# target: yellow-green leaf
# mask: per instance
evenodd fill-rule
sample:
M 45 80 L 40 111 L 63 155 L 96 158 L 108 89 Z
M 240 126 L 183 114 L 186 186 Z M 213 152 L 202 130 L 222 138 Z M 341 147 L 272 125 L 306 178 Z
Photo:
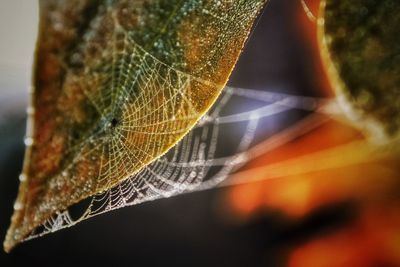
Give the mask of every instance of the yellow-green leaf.
M 11 225 L 3 246 L 7 252 L 52 215 L 88 197 L 105 191 L 131 176 L 165 153 L 187 133 L 215 101 L 227 81 L 257 15 L 266 0 L 67 0 L 40 0 L 40 29 L 37 46 L 30 125 L 26 142 L 27 148 L 20 188 Z

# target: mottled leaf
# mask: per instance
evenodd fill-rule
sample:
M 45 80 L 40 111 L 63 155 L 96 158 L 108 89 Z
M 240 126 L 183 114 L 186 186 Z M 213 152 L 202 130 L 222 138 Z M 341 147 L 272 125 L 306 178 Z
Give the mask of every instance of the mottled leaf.
M 321 10 L 320 38 L 323 56 L 325 60 L 332 85 L 336 90 L 345 109 L 359 127 L 364 129 L 367 135 L 376 141 L 388 142 L 399 137 L 400 127 L 400 2 L 391 0 L 323 0 Z
M 20 188 L 11 224 L 4 245 L 7 252 L 52 215 L 88 197 L 105 191 L 131 176 L 165 153 L 187 133 L 214 102 L 227 81 L 257 15 L 266 0 L 146 0 L 40 0 L 40 30 L 37 46 L 32 104 L 26 142 L 27 148 Z

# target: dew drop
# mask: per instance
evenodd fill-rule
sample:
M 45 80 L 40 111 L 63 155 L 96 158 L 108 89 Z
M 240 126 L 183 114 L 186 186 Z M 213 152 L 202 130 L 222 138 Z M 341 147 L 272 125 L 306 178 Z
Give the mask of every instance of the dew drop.
M 31 106 L 29 106 L 26 111 L 28 115 L 33 115 L 35 111 L 35 108 Z
M 32 146 L 34 141 L 33 142 L 33 138 L 31 137 L 26 137 L 24 140 L 25 147 L 26 146 Z
M 15 201 L 13 208 L 14 206 L 14 210 L 21 210 L 22 209 L 22 205 L 18 200 L 16 203 Z
M 19 177 L 19 181 L 22 182 L 26 181 L 27 180 L 27 176 L 24 174 L 20 174 Z

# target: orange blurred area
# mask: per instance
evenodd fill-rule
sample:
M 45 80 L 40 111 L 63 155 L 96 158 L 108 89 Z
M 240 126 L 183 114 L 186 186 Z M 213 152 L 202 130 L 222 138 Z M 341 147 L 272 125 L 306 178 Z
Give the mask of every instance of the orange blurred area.
M 256 159 L 234 178 L 240 181 L 255 181 L 231 187 L 224 196 L 223 201 L 229 208 L 229 212 L 241 222 L 250 221 L 256 214 L 277 210 L 289 218 L 299 220 L 308 216 L 317 210 L 333 204 L 348 201 L 356 204 L 355 219 L 336 229 L 325 232 L 293 246 L 289 249 L 288 266 L 293 267 L 377 266 L 400 266 L 400 194 L 398 188 L 400 188 L 400 162 L 397 155 L 378 156 L 378 152 L 372 150 L 359 132 L 352 127 L 333 120 L 326 123 L 309 133 Z M 323 94 L 328 97 L 333 95 L 328 83 L 319 57 L 315 23 L 308 18 L 299 0 L 298 26 L 314 53 L 316 83 L 322 88 Z M 318 11 L 319 0 L 305 1 L 311 12 L 316 15 Z
M 325 267 L 348 266 L 400 266 L 400 256 L 399 252 L 400 248 L 399 231 L 398 226 L 400 222 L 399 210 L 387 208 L 379 211 L 377 207 L 368 207 L 363 213 L 355 224 L 347 228 L 320 239 L 313 240 L 303 246 L 296 249 L 292 254 L 289 261 L 289 266 L 294 267 L 301 267 L 318 266 Z

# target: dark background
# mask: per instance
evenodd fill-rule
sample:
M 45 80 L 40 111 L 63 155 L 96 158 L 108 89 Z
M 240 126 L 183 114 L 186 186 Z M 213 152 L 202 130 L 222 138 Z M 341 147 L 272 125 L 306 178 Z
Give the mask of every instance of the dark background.
M 193 193 L 125 208 L 90 219 L 73 227 L 20 245 L 8 255 L 0 251 L 0 266 L 167 266 L 286 266 L 286 257 L 292 249 L 322 232 L 339 227 L 352 219 L 353 210 L 350 203 L 342 203 L 321 209 L 298 221 L 290 220 L 277 210 L 265 211 L 245 222 L 237 223 L 224 216 L 223 208 L 218 204 L 219 196 L 224 189 L 215 189 L 208 191 Z M 271 0 L 265 9 L 230 79 L 229 85 L 247 88 L 266 89 L 282 85 L 288 93 L 307 95 L 319 95 L 313 75 L 314 67 L 310 58 L 312 52 L 300 30 L 296 19 L 301 11 L 300 1 L 288 0 Z M 23 138 L 25 121 L 21 111 L 2 114 L 0 133 L 0 238 L 4 237 L 13 208 L 13 202 L 17 194 L 18 178 L 23 157 Z

